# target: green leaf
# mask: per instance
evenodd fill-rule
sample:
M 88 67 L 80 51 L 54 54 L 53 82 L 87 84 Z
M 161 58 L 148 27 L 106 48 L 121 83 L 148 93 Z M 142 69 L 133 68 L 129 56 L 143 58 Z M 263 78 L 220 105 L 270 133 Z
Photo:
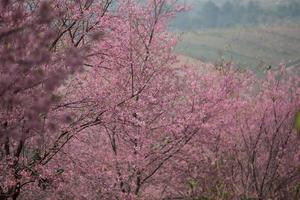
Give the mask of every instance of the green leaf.
M 295 128 L 297 131 L 300 137 L 300 110 L 296 113 L 295 118 L 295 125 L 294 123 Z
M 202 197 L 198 197 L 197 200 L 209 200 L 209 198 L 204 196 L 200 196 Z
M 190 189 L 195 189 L 197 185 L 197 181 L 192 179 L 189 179 L 187 182 L 188 185 Z

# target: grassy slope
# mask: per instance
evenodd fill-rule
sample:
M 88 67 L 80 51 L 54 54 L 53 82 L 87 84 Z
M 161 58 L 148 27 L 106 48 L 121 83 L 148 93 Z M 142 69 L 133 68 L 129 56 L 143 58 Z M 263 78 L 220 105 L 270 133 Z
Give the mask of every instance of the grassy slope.
M 183 34 L 182 41 L 177 48 L 178 53 L 205 61 L 214 61 L 222 59 L 220 58 L 233 59 L 238 64 L 242 66 L 250 66 L 255 67 L 259 65 L 277 65 L 281 62 L 289 63 L 300 58 L 300 23 L 287 23 L 283 24 L 279 24 L 270 26 L 261 26 L 249 28 L 239 28 L 217 29 L 195 32 L 188 32 Z
M 223 4 L 223 3 L 228 1 L 241 3 L 246 4 L 251 1 L 257 2 L 258 3 L 265 7 L 273 6 L 275 4 L 282 3 L 286 3 L 290 1 L 288 0 L 181 0 L 181 2 L 192 3 L 197 2 L 195 3 L 210 1 L 216 2 L 215 3 L 220 5 Z

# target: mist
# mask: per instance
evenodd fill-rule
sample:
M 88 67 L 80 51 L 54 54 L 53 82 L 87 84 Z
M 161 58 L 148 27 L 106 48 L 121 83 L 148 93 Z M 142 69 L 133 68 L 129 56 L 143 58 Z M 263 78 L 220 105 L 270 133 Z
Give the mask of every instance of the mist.
M 246 0 L 239 1 L 235 0 L 185 0 L 184 3 L 192 9 L 178 15 L 170 24 L 171 30 L 180 34 L 182 40 L 177 47 L 177 53 L 206 62 L 220 63 L 225 62 L 233 62 L 240 67 L 250 68 L 260 72 L 272 67 L 275 68 L 280 64 L 284 63 L 289 67 L 297 68 L 300 62 L 300 1 L 292 0 L 258 0 L 254 1 Z

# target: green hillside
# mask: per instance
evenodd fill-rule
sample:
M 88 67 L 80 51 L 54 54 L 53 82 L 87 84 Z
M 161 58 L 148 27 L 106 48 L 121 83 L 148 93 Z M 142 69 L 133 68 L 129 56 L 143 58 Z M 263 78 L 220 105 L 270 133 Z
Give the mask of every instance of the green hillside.
M 300 23 L 288 22 L 290 23 L 279 24 L 275 24 L 271 26 L 261 26 L 240 28 L 213 29 L 200 31 L 186 32 L 182 34 L 182 39 L 177 48 L 178 53 L 205 61 L 214 61 L 222 59 L 226 59 L 227 60 L 232 59 L 241 66 L 252 67 L 263 65 L 277 65 L 281 62 L 290 63 L 297 61 L 300 57 Z

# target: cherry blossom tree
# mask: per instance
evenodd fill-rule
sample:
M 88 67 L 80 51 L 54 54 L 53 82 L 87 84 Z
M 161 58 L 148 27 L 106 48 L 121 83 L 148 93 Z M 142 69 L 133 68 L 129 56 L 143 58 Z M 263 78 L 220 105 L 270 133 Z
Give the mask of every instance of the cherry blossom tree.
M 182 152 L 178 158 L 173 164 L 174 171 L 177 170 L 177 176 L 172 176 L 173 182 L 169 188 L 168 199 L 177 198 L 224 199 L 295 199 L 299 198 L 299 142 L 294 125 L 295 116 L 299 107 L 299 78 L 286 70 L 283 65 L 281 71 L 269 71 L 268 76 L 263 79 L 259 79 L 255 76 L 251 75 L 243 76 L 243 82 L 238 86 L 240 90 L 232 99 L 234 103 L 226 113 L 222 115 L 221 121 L 227 122 L 215 129 L 210 129 L 212 136 L 209 140 L 199 139 L 195 139 L 187 146 L 186 153 Z
M 0 195 L 2 199 L 12 198 L 16 199 L 24 185 L 37 181 L 42 184 L 44 178 L 39 178 L 39 174 L 35 168 L 43 162 L 47 162 L 57 151 L 58 147 L 50 147 L 41 157 L 40 153 L 43 143 L 52 143 L 44 140 L 46 133 L 50 133 L 58 139 L 54 146 L 63 139 L 66 131 L 58 130 L 55 124 L 56 122 L 66 124 L 70 115 L 63 111 L 60 116 L 56 115 L 48 116 L 52 111 L 52 107 L 60 102 L 60 95 L 57 89 L 71 76 L 82 69 L 91 41 L 95 41 L 101 34 L 100 30 L 94 31 L 101 18 L 106 12 L 112 1 L 70 1 L 63 3 L 59 1 L 48 2 L 40 1 L 8 1 L 1 1 L 0 43 L 1 60 L 0 67 L 0 93 L 1 105 L 0 112 L 1 126 L 0 130 L 1 150 L 1 176 Z M 97 12 L 88 11 L 93 4 L 98 4 Z
M 1 8 L 2 20 L 1 38 L 2 42 L 1 48 L 3 59 L 1 66 L 1 104 L 1 120 L 3 124 L 1 130 L 1 138 L 3 146 L 1 157 L 1 183 L 1 198 L 9 198 L 16 199 L 24 186 L 35 182 L 41 188 L 46 188 L 50 181 L 46 176 L 52 174 L 51 169 L 45 167 L 62 148 L 66 144 L 78 133 L 91 126 L 101 123 L 100 116 L 118 105 L 124 104 L 129 99 L 137 98 L 157 71 L 153 67 L 161 67 L 174 58 L 170 51 L 175 42 L 164 29 L 165 20 L 182 8 L 173 8 L 172 1 L 151 1 L 146 4 L 133 1 L 121 1 L 108 13 L 109 8 L 113 2 L 109 0 L 101 1 L 55 1 L 50 3 L 35 1 L 4 1 Z M 73 90 L 80 82 L 72 80 L 78 70 L 83 71 L 82 65 L 94 68 L 100 68 L 86 73 L 103 73 L 104 77 L 107 73 L 99 70 L 113 64 L 114 70 L 130 71 L 131 83 L 130 95 L 124 92 L 120 97 L 111 96 L 113 101 L 109 102 L 110 95 L 105 95 L 107 103 L 103 111 L 103 107 L 96 109 L 102 100 L 96 97 L 91 99 L 79 94 L 80 90 Z M 91 42 L 103 35 L 104 31 L 106 37 L 102 44 Z M 118 73 L 112 80 L 117 81 L 122 74 Z M 146 74 L 140 77 L 133 70 L 139 69 L 139 74 Z M 107 87 L 113 87 L 120 83 L 115 82 Z M 106 93 L 108 88 L 104 87 L 102 92 Z M 67 79 L 67 85 L 62 85 Z M 142 79 L 139 82 L 133 79 Z M 142 52 L 135 48 L 141 48 Z M 154 34 L 161 31 L 159 35 Z M 160 47 L 158 41 L 162 42 Z M 158 55 L 161 51 L 162 55 Z
M 0 99 L 1 139 L 0 164 L 0 199 L 181 199 L 297 199 L 299 194 L 299 143 L 294 126 L 295 116 L 300 106 L 299 78 L 283 69 L 279 72 L 269 71 L 266 79 L 260 79 L 249 71 L 242 72 L 229 64 L 217 69 L 210 65 L 203 65 L 205 72 L 194 66 L 180 66 L 173 51 L 178 38 L 167 30 L 169 19 L 185 9 L 174 0 L 100 0 L 40 1 L 30 0 L 14 1 L 6 0 L 1 3 L 0 24 Z

